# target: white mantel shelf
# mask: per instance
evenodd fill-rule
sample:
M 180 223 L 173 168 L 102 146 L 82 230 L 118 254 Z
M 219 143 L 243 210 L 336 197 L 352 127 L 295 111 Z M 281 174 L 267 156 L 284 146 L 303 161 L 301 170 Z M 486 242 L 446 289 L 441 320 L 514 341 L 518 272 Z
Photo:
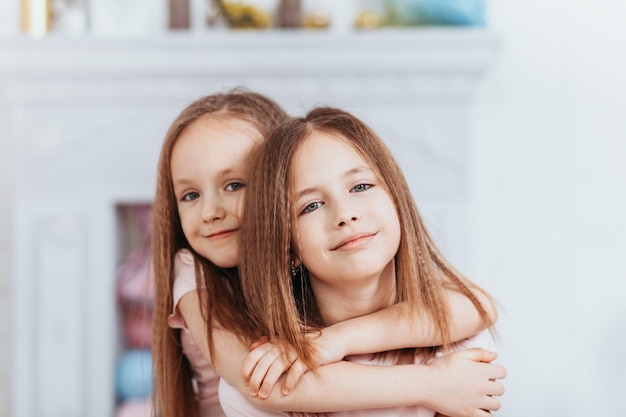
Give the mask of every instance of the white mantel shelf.
M 486 65 L 491 61 L 498 46 L 498 37 L 486 29 L 451 28 L 430 28 L 426 29 L 387 29 L 340 34 L 306 31 L 219 31 L 196 34 L 177 33 L 147 38 L 74 38 L 51 36 L 38 40 L 23 38 L 0 41 L 0 85 L 8 96 L 40 96 L 44 88 L 47 94 L 54 94 L 46 85 L 72 84 L 62 92 L 64 97 L 91 93 L 80 87 L 82 82 L 105 81 L 116 77 L 116 83 L 131 78 L 135 90 L 143 84 L 142 77 L 152 87 L 152 79 L 161 78 L 165 81 L 164 90 L 168 90 L 167 80 L 197 79 L 206 78 L 206 74 L 234 79 L 254 75 L 277 83 L 295 77 L 331 77 L 348 82 L 356 73 L 361 77 L 376 77 L 382 74 L 393 74 L 398 78 L 414 77 L 418 74 L 438 79 L 442 75 L 466 78 L 478 78 L 484 73 Z M 390 91 L 407 88 L 404 82 L 393 85 L 381 85 L 380 89 Z M 466 91 L 452 92 L 453 95 L 466 95 Z M 3 79 L 11 85 L 1 86 Z M 163 91 L 168 97 L 172 91 Z M 115 91 L 105 91 L 108 96 Z M 156 96 L 160 91 L 151 91 Z
M 120 262 L 117 208 L 119 204 L 151 201 L 155 187 L 158 153 L 167 127 L 184 106 L 200 96 L 238 86 L 270 95 L 294 115 L 318 104 L 334 105 L 356 113 L 379 133 L 397 157 L 421 209 L 447 254 L 462 268 L 468 256 L 469 226 L 466 217 L 469 202 L 468 165 L 469 156 L 468 119 L 472 99 L 498 48 L 498 36 L 484 29 L 431 28 L 407 30 L 381 30 L 344 34 L 298 31 L 236 32 L 220 31 L 128 39 L 71 38 L 51 36 L 38 40 L 26 38 L 0 40 L 0 135 L 8 135 L 16 150 L 15 247 L 15 272 L 13 278 L 13 349 L 15 362 L 12 379 L 14 416 L 111 417 L 114 413 L 114 368 L 117 355 L 117 325 L 115 287 L 116 269 Z
M 481 72 L 497 44 L 495 33 L 482 29 L 450 28 L 424 29 L 387 29 L 340 34 L 306 31 L 220 31 L 197 34 L 176 33 L 154 37 L 138 38 L 78 38 L 51 36 L 38 40 L 24 38 L 0 40 L 0 52 L 8 58 L 0 61 L 0 73 L 29 76 L 92 72 L 96 62 L 98 72 L 109 74 L 134 72 L 155 74 L 172 72 L 193 73 L 201 69 L 248 74 L 250 67 L 262 72 L 275 71 L 277 63 L 271 59 L 276 53 L 292 59 L 279 62 L 287 67 L 285 72 L 298 69 L 308 72 L 324 73 L 342 68 L 342 72 L 351 73 L 357 65 L 360 71 L 375 73 L 393 63 L 398 65 L 398 72 L 437 70 L 447 66 L 462 67 L 468 71 Z M 329 67 L 326 61 L 316 59 L 329 54 L 338 61 Z M 236 60 L 222 60 L 223 56 L 238 56 Z

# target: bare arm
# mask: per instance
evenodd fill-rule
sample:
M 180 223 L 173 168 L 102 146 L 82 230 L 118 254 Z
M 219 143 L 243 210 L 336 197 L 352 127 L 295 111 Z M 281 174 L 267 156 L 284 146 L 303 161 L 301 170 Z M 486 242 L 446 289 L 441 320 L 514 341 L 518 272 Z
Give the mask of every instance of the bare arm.
M 319 366 L 339 361 L 349 355 L 371 353 L 406 348 L 442 345 L 443 340 L 429 316 L 413 317 L 405 303 L 398 303 L 374 313 L 344 321 L 325 328 L 318 337 L 313 337 L 313 342 L 318 352 Z M 284 371 L 288 373 L 283 385 L 285 393 L 294 388 L 302 376 L 308 369 L 292 355 L 288 364 L 278 359 L 282 347 L 267 344 L 250 352 L 243 364 L 242 371 L 244 378 L 253 391 L 270 391 Z M 451 342 L 459 341 L 479 333 L 497 320 L 497 310 L 490 298 L 479 290 L 472 291 L 489 315 L 490 323 L 484 322 L 473 303 L 464 295 L 452 289 L 447 289 L 446 294 L 452 315 Z
M 281 395 L 280 389 L 274 389 L 265 400 L 257 396 L 248 398 L 261 408 L 277 410 L 322 412 L 407 405 L 424 405 L 454 417 L 465 417 L 476 415 L 468 413 L 468 405 L 488 409 L 499 407 L 499 401 L 488 395 L 501 395 L 503 386 L 494 380 L 504 377 L 504 368 L 499 365 L 488 363 L 495 358 L 495 354 L 482 350 L 476 350 L 474 357 L 458 356 L 456 360 L 438 360 L 429 365 L 367 366 L 343 361 L 320 367 L 318 372 L 307 372 L 289 396 Z M 248 353 L 248 346 L 232 333 L 222 329 L 215 329 L 213 333 L 215 348 L 213 365 L 217 373 L 247 397 L 249 389 L 242 376 L 240 369 Z M 181 297 L 179 308 L 196 343 L 206 358 L 210 358 L 205 322 L 201 317 L 198 295 L 195 290 Z M 456 385 L 458 390 L 451 389 L 451 385 Z
M 440 359 L 428 365 L 405 365 L 383 366 L 362 365 L 346 361 L 342 361 L 317 368 L 315 372 L 307 372 L 292 393 L 287 396 L 282 395 L 275 389 L 267 400 L 259 397 L 247 398 L 259 408 L 309 412 L 322 412 L 420 405 L 455 417 L 488 416 L 487 410 L 497 410 L 500 406 L 500 400 L 492 396 L 503 394 L 503 385 L 491 379 L 504 376 L 504 369 L 498 366 L 480 362 L 493 359 L 496 354 L 480 349 L 471 349 L 454 353 L 444 359 Z M 245 385 L 241 385 L 241 380 L 236 380 L 235 387 L 241 392 L 245 392 Z
M 411 317 L 406 303 L 398 303 L 374 313 L 338 323 L 324 329 L 321 338 L 324 346 L 333 345 L 343 346 L 343 351 L 334 354 L 336 360 L 348 355 L 377 352 L 404 348 L 433 346 L 442 345 L 443 339 L 428 316 Z M 489 315 L 491 323 L 484 322 L 473 303 L 465 295 L 447 288 L 446 293 L 452 315 L 451 342 L 465 339 L 478 333 L 497 321 L 497 310 L 490 298 L 478 290 L 472 291 Z

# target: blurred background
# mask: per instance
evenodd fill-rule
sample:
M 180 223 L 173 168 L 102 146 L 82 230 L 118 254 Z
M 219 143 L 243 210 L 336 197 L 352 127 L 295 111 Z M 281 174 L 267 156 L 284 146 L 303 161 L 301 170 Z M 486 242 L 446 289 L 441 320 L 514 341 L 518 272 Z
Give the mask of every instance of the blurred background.
M 123 406 L 149 396 L 149 333 L 144 333 L 149 317 L 149 274 L 145 262 L 146 221 L 153 192 L 156 158 L 167 126 L 184 106 L 201 95 L 241 85 L 269 94 L 294 114 L 320 103 L 347 107 L 368 121 L 390 144 L 406 171 L 418 202 L 443 248 L 465 273 L 493 294 L 501 304 L 499 359 L 508 369 L 503 407 L 496 415 L 505 417 L 623 415 L 621 400 L 626 362 L 621 350 L 626 339 L 626 117 L 626 59 L 620 51 L 626 40 L 626 3 L 615 0 L 596 2 L 575 0 L 485 1 L 346 1 L 258 2 L 148 1 L 115 2 L 102 0 L 30 1 L 0 0 L 0 232 L 0 416 L 94 416 L 133 413 Z M 98 162 L 112 152 L 104 167 Z

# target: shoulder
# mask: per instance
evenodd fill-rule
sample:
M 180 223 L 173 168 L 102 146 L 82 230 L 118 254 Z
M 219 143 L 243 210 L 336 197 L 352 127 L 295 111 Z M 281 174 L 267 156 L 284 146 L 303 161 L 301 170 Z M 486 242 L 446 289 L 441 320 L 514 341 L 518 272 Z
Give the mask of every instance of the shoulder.
M 195 262 L 194 258 L 191 252 L 187 249 L 181 249 L 176 253 L 174 261 L 176 267 L 177 266 L 194 266 Z
M 186 293 L 196 289 L 195 261 L 191 252 L 186 249 L 182 249 L 175 255 L 174 264 L 174 296 L 176 302 Z
M 171 327 L 178 328 L 186 328 L 186 324 L 179 310 L 179 303 L 183 296 L 198 289 L 195 273 L 195 261 L 193 256 L 189 250 L 183 249 L 178 252 L 175 256 L 174 265 L 174 279 L 172 291 L 173 303 L 173 308 L 168 318 L 168 322 Z
M 187 249 L 180 249 L 176 254 L 174 260 L 174 274 L 175 282 L 180 280 L 181 278 L 184 280 L 190 280 L 192 277 L 195 283 L 195 260 L 193 254 Z

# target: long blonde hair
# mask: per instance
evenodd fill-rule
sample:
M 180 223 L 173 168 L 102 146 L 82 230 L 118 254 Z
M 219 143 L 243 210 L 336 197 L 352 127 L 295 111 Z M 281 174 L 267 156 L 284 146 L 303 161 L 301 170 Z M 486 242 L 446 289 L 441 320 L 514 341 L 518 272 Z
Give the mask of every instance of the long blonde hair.
M 406 302 L 416 317 L 418 313 L 429 316 L 439 331 L 446 347 L 450 344 L 451 317 L 443 285 L 455 287 L 473 302 L 485 322 L 491 323 L 490 317 L 470 289 L 478 287 L 454 269 L 433 241 L 415 204 L 404 176 L 395 159 L 382 140 L 358 118 L 340 109 L 322 107 L 310 111 L 305 117 L 292 119 L 283 124 L 272 133 L 258 152 L 252 166 L 253 174 L 247 190 L 240 242 L 240 274 L 244 292 L 250 311 L 266 325 L 266 334 L 293 346 L 307 365 L 314 366 L 313 351 L 304 333 L 323 324 L 304 267 L 300 273 L 292 274 L 290 270 L 295 247 L 291 239 L 295 213 L 292 208 L 291 175 L 293 157 L 301 143 L 315 131 L 333 134 L 345 139 L 371 167 L 384 184 L 396 207 L 401 229 L 400 246 L 395 256 L 397 296 L 396 302 Z M 403 358 L 419 353 L 427 359 L 432 357 L 434 349 L 427 348 L 402 352 Z
M 153 208 L 152 233 L 152 255 L 154 259 L 155 283 L 155 301 L 153 321 L 153 356 L 154 374 L 153 409 L 156 415 L 166 417 L 192 417 L 198 415 L 197 402 L 193 393 L 191 368 L 182 351 L 179 330 L 168 327 L 167 318 L 173 308 L 173 266 L 176 253 L 185 248 L 190 250 L 194 255 L 198 288 L 203 286 L 208 290 L 200 292 L 202 313 L 207 324 L 209 343 L 212 347 L 211 324 L 216 320 L 226 328 L 242 335 L 258 335 L 258 327 L 248 315 L 236 269 L 225 270 L 216 266 L 193 251 L 183 233 L 173 188 L 170 161 L 173 147 L 184 130 L 205 115 L 222 119 L 236 119 L 246 121 L 256 128 L 265 138 L 275 126 L 287 119 L 287 114 L 277 103 L 262 95 L 237 88 L 228 92 L 215 94 L 198 99 L 183 110 L 170 126 L 163 143 L 158 166 L 157 190 Z

